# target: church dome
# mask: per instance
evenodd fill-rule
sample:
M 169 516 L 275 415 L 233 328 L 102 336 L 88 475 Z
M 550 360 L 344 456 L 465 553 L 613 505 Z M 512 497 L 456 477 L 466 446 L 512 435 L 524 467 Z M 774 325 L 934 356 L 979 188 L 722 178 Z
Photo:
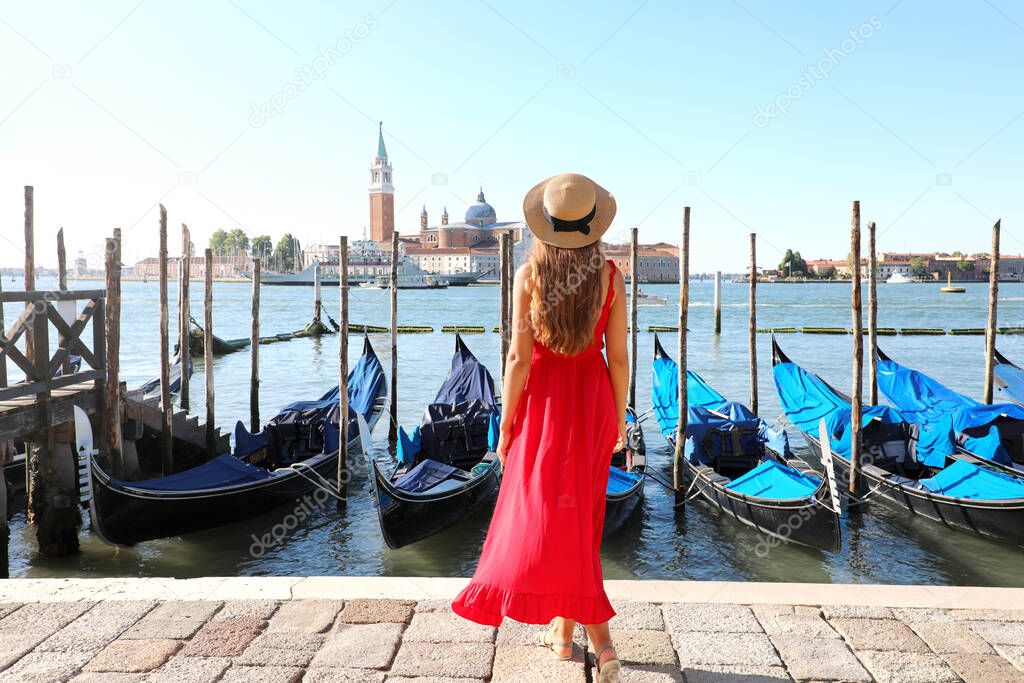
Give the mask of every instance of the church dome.
M 486 226 L 496 222 L 496 213 L 493 207 L 486 202 L 482 188 L 477 197 L 477 201 L 467 209 L 465 216 L 465 223 L 481 226 Z

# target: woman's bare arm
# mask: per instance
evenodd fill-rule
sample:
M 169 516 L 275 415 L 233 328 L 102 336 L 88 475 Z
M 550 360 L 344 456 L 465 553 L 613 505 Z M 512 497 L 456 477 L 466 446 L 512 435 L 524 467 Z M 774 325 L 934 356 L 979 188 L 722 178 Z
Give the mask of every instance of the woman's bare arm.
M 527 263 L 520 267 L 515 274 L 513 288 L 512 337 L 506 361 L 502 389 L 501 437 L 497 453 L 503 462 L 514 419 L 529 373 L 534 341 L 533 331 L 529 321 L 530 293 L 527 287 L 527 281 L 532 273 L 532 267 Z
M 616 270 L 616 274 L 612 284 L 614 288 L 614 296 L 606 328 L 605 337 L 606 352 L 618 419 L 620 434 L 624 432 L 629 369 L 627 343 L 627 311 L 624 279 L 620 271 Z

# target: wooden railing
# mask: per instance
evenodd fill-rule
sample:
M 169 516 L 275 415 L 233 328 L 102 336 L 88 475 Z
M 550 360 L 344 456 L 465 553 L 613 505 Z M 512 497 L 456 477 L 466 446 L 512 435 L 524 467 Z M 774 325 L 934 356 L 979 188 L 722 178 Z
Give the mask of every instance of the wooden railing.
M 0 332 L 0 401 L 49 393 L 55 389 L 90 382 L 101 390 L 105 376 L 105 361 L 104 290 L 80 290 L 76 291 L 20 291 L 0 293 L 0 311 L 3 303 L 23 304 L 25 309 L 10 329 Z M 69 323 L 58 309 L 57 302 L 74 302 L 85 301 L 84 307 L 74 306 L 76 317 Z M 8 360 L 25 375 L 25 379 L 11 386 L 7 386 Z M 93 321 L 91 346 L 83 341 L 82 336 L 89 321 Z M 77 372 L 69 372 L 71 355 L 81 357 L 81 365 Z M 56 353 L 51 356 L 50 351 L 51 326 L 56 333 L 58 341 Z M 23 336 L 26 341 L 26 352 L 22 352 L 16 345 Z

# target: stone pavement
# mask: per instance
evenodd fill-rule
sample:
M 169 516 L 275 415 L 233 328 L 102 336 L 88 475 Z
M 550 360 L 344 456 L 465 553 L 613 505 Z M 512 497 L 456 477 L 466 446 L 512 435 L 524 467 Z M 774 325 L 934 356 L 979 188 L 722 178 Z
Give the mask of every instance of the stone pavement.
M 581 633 L 573 662 L 561 662 L 530 642 L 537 627 L 506 621 L 499 630 L 466 622 L 450 612 L 448 597 L 413 599 L 267 596 L 252 588 L 249 598 L 211 599 L 200 590 L 196 600 L 178 586 L 172 593 L 140 583 L 121 582 L 115 597 L 102 592 L 78 599 L 67 599 L 80 581 L 48 585 L 30 581 L 0 582 L 0 650 L 0 681 L 66 681 L 108 683 L 143 681 L 187 682 L 416 681 L 423 683 L 468 683 L 472 681 L 579 682 L 594 680 Z M 685 681 L 963 681 L 972 682 L 1024 681 L 1024 605 L 1019 592 L 1002 593 L 1007 608 L 954 608 L 953 603 L 972 602 L 953 592 L 945 607 L 759 604 L 757 584 L 751 584 L 749 604 L 677 601 L 674 594 L 660 602 L 614 600 L 618 614 L 611 624 L 627 683 Z M 865 603 L 873 602 L 869 585 L 862 588 Z M 41 600 L 21 603 L 10 598 L 20 592 L 22 600 Z

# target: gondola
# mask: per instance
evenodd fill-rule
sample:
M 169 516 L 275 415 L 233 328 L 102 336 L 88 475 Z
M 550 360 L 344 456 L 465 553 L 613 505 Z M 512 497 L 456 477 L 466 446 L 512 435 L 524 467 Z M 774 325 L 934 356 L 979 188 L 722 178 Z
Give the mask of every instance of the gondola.
M 172 396 L 180 393 L 182 376 L 182 363 L 180 354 L 175 353 L 169 365 L 169 389 Z M 156 376 L 138 387 L 142 394 L 143 401 L 154 398 L 159 399 L 161 394 L 160 377 Z M 194 367 L 191 357 L 189 357 L 187 366 L 189 378 L 192 376 Z
M 864 406 L 861 413 L 862 441 L 856 486 L 865 498 L 880 497 L 883 503 L 957 530 L 1019 545 L 1024 544 L 1024 480 L 999 469 L 954 457 L 957 451 L 949 430 L 908 422 L 898 410 L 887 406 Z M 792 362 L 772 339 L 772 354 L 774 381 L 785 415 L 804 435 L 813 451 L 821 458 L 823 449 L 818 436 L 820 421 L 824 420 L 830 439 L 829 449 L 838 480 L 845 481 L 849 478 L 851 408 L 849 399 L 818 377 Z
M 791 452 L 785 431 L 773 428 L 740 403 L 728 401 L 693 371 L 687 371 L 688 412 L 687 441 L 683 463 L 686 486 L 696 488 L 702 498 L 728 515 L 763 533 L 789 543 L 830 551 L 839 550 L 841 541 L 838 511 L 831 506 L 828 480 Z M 666 352 L 656 334 L 652 383 L 652 396 L 654 411 L 663 435 L 674 447 L 679 417 L 678 394 L 678 365 Z
M 876 349 L 879 390 L 907 420 L 919 424 L 934 424 L 938 428 L 951 430 L 961 456 L 968 461 L 986 463 L 1016 472 L 1024 472 L 1024 407 L 1011 403 L 985 404 L 950 389 L 922 372 L 900 365 L 880 349 Z
M 606 494 L 606 506 L 603 531 L 603 536 L 610 536 L 620 531 L 642 503 L 646 471 L 646 445 L 640 421 L 632 408 L 627 408 L 626 421 L 626 443 L 623 449 L 613 454 Z
M 409 432 L 400 425 L 397 461 L 387 474 L 375 460 L 370 460 L 370 480 L 383 538 L 390 548 L 397 549 L 432 536 L 471 515 L 493 499 L 500 483 L 501 467 L 493 448 L 497 446 L 499 410 L 493 379 L 486 367 L 479 362 L 457 334 L 449 373 L 432 402 L 426 408 L 420 425 Z
M 108 543 L 125 545 L 207 529 L 253 517 L 330 484 L 336 476 L 340 436 L 337 387 L 317 400 L 292 403 L 271 419 L 259 434 L 250 434 L 239 422 L 235 431 L 235 451 L 188 470 L 160 478 L 129 482 L 116 479 L 91 460 L 91 481 L 93 497 L 89 507 L 94 530 Z M 349 412 L 346 422 L 347 437 L 354 448 L 360 441 L 360 421 L 372 428 L 387 406 L 387 387 L 382 367 L 367 338 L 362 356 L 348 376 Z
M 1024 405 L 1024 369 L 1011 361 L 997 350 L 994 350 L 994 378 L 996 386 L 1014 403 L 1018 405 Z

